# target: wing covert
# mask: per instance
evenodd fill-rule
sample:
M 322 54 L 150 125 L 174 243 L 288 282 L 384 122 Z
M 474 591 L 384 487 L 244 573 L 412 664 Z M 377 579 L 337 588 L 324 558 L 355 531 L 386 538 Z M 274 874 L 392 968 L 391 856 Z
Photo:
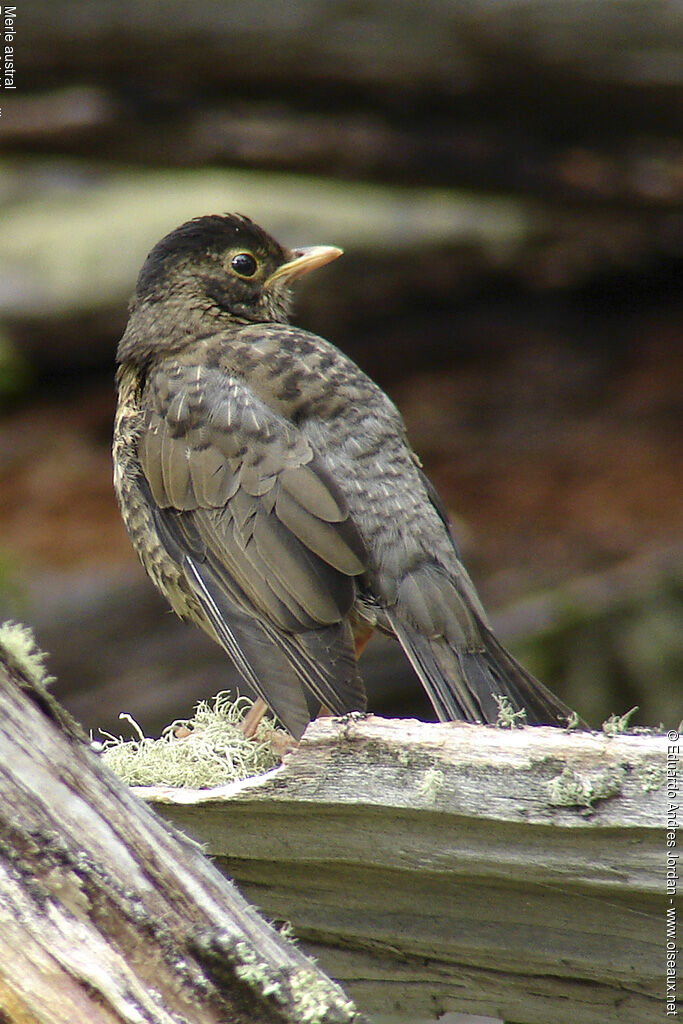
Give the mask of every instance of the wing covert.
M 179 513 L 168 518 L 176 543 L 214 568 L 218 576 L 227 572 L 260 611 L 283 629 L 295 631 L 338 622 L 347 614 L 354 600 L 353 577 L 363 573 L 366 555 L 364 544 L 350 516 L 345 498 L 321 459 L 301 431 L 258 399 L 241 380 L 214 369 L 166 362 L 156 369 L 147 381 L 143 401 L 145 423 L 138 445 L 139 462 L 157 507 Z

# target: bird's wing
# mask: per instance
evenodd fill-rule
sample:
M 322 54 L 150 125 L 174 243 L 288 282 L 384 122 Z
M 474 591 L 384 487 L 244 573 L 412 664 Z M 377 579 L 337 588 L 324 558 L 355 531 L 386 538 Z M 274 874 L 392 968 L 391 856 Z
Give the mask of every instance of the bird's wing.
M 419 475 L 430 502 L 436 511 L 444 526 L 452 543 L 454 549 L 458 558 L 460 558 L 460 550 L 447 509 L 433 484 L 419 466 L 418 469 Z
M 149 375 L 143 397 L 145 424 L 138 442 L 139 460 L 153 504 L 160 538 L 173 558 L 185 566 L 186 575 L 218 637 L 242 673 L 287 725 L 291 724 L 281 702 L 293 696 L 283 675 L 279 701 L 269 674 L 273 669 L 273 642 L 297 678 L 307 684 L 317 698 L 337 713 L 363 705 L 362 688 L 353 662 L 349 626 L 343 621 L 354 601 L 354 577 L 365 569 L 365 548 L 342 495 L 323 462 L 298 429 L 257 398 L 242 381 L 214 368 L 166 362 Z M 300 695 L 296 715 L 303 715 Z

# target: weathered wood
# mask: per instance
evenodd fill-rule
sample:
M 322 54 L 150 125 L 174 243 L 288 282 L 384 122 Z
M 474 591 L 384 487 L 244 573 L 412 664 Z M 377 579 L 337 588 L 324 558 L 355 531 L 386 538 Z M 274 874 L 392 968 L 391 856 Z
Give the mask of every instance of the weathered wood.
M 84 736 L 44 689 L 37 661 L 16 656 L 5 647 L 0 641 L 0 1019 L 7 1024 L 115 1024 L 206 1024 L 228 1020 L 237 1024 L 328 1021 L 337 1024 L 359 1019 L 345 996 L 295 947 L 264 922 L 192 843 L 173 833 L 98 761 Z
M 316 721 L 280 769 L 244 783 L 214 791 L 142 790 L 148 802 L 197 839 L 268 917 L 290 920 L 305 945 L 334 976 L 342 980 L 362 1008 L 406 1023 L 455 1009 L 539 1024 L 608 1024 L 633 1020 L 643 1024 L 661 1018 L 663 902 L 664 738 L 651 735 L 606 736 L 540 728 L 508 731 L 460 724 L 439 725 L 355 718 Z

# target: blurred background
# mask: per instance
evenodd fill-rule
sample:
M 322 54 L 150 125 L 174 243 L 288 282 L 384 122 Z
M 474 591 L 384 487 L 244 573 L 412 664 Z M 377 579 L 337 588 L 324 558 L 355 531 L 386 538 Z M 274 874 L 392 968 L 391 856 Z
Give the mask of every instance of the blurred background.
M 184 219 L 207 212 L 237 211 L 249 215 L 287 245 L 330 243 L 345 247 L 345 257 L 300 285 L 296 321 L 337 343 L 383 386 L 402 409 L 415 447 L 452 515 L 465 558 L 500 636 L 538 675 L 594 725 L 637 704 L 639 725 L 676 724 L 681 717 L 682 490 L 680 409 L 683 355 L 683 8 L 675 2 L 548 0 L 344 0 L 120 3 L 33 0 L 17 6 L 14 90 L 0 89 L 0 613 L 30 623 L 49 657 L 59 697 L 87 727 L 119 731 L 118 712 L 130 712 L 150 734 L 237 679 L 225 655 L 167 611 L 132 554 L 113 498 L 109 449 L 114 399 L 114 352 L 138 269 L 151 245 Z M 379 713 L 433 716 L 397 646 L 375 637 L 364 658 L 371 708 Z

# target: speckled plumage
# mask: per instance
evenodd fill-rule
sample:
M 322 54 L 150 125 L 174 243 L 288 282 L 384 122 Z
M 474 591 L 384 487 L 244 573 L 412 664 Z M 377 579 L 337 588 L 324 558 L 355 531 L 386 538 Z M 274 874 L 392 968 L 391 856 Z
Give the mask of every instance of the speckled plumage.
M 310 717 L 303 689 L 336 714 L 366 706 L 354 655 L 354 641 L 376 626 L 397 636 L 442 719 L 496 720 L 499 696 L 506 696 L 514 708 L 526 707 L 528 721 L 555 723 L 569 711 L 506 653 L 490 631 L 483 608 L 459 557 L 437 498 L 407 440 L 403 421 L 393 403 L 355 364 L 329 342 L 288 324 L 290 280 L 309 267 L 330 260 L 338 251 L 288 252 L 244 217 L 206 217 L 188 223 L 159 242 L 143 267 L 118 352 L 118 404 L 114 442 L 114 480 L 124 522 L 147 572 L 178 614 L 198 624 L 226 649 L 243 676 L 297 738 Z M 245 278 L 233 266 L 251 269 L 250 254 L 256 269 Z

